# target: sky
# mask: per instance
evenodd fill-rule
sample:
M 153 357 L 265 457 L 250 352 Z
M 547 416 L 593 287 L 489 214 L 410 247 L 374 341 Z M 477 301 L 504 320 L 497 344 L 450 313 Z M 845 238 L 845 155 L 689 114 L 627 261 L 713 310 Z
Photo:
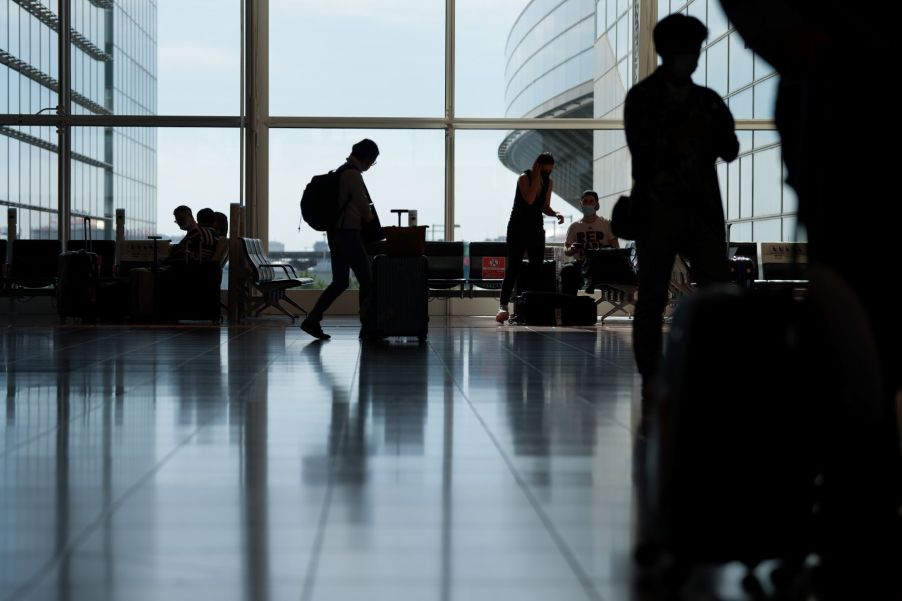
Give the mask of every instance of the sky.
M 444 0 L 270 0 L 270 114 L 276 116 L 441 117 L 444 112 Z M 323 236 L 303 224 L 299 230 L 299 199 L 304 186 L 312 176 L 341 165 L 353 143 L 367 136 L 379 143 L 381 156 L 364 178 L 384 224 L 391 223 L 393 208 L 418 209 L 420 224 L 434 226 L 428 236 L 441 239 L 444 216 L 444 130 L 327 130 L 279 129 L 270 132 L 270 240 L 282 242 L 290 250 L 309 248 Z M 158 0 L 158 114 L 230 115 L 239 113 L 240 85 L 240 3 L 236 0 Z M 164 234 L 176 235 L 170 212 L 179 204 L 225 211 L 240 197 L 239 131 L 227 129 L 166 129 L 158 132 L 158 226 Z M 468 117 L 504 117 L 504 47 L 510 28 L 528 0 L 456 0 L 456 115 Z M 456 135 L 455 211 L 456 239 L 481 240 L 504 235 L 517 176 L 500 164 L 496 152 L 507 131 L 458 131 Z M 576 212 L 560 200 L 556 208 L 567 214 Z

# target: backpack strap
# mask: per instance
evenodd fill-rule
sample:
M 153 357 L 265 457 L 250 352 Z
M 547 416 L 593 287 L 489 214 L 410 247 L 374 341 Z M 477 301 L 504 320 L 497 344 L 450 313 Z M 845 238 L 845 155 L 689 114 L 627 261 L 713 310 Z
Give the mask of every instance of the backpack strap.
M 345 169 L 352 169 L 357 170 L 357 168 L 353 166 L 346 163 L 337 169 L 336 172 L 338 178 L 338 184 L 340 188 L 340 181 L 341 175 Z M 350 196 L 341 207 L 338 213 L 337 219 L 341 218 L 346 208 L 351 202 Z

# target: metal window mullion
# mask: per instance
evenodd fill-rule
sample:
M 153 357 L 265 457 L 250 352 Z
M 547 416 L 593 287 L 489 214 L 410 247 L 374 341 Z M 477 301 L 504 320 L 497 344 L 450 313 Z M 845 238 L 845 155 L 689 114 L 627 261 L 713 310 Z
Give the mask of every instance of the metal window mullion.
M 635 83 L 642 80 L 653 72 L 657 66 L 652 34 L 653 30 L 658 18 L 656 0 L 635 0 L 634 9 L 638 8 L 637 13 L 634 17 L 634 26 L 637 31 L 637 35 L 634 41 L 634 51 L 638 50 L 638 61 L 634 73 L 637 78 Z
M 296 117 L 274 116 L 262 120 L 268 128 L 335 129 L 447 129 L 450 125 L 456 130 L 514 130 L 519 129 L 552 130 L 623 130 L 623 119 L 565 118 L 423 118 L 341 117 Z M 115 127 L 189 127 L 212 128 L 239 128 L 243 120 L 238 116 L 122 115 L 71 115 L 65 121 L 73 126 L 84 127 L 110 126 Z M 0 114 L 0 125 L 21 126 L 56 126 L 61 120 L 58 115 Z M 735 125 L 737 130 L 777 130 L 773 119 L 737 119 Z
M 445 35 L 445 161 L 445 183 L 444 240 L 449 241 L 454 241 L 455 205 L 455 191 L 454 187 L 455 169 L 455 104 L 455 0 L 446 0 Z
M 69 218 L 71 206 L 71 126 L 69 119 L 71 112 L 71 45 L 70 34 L 71 0 L 59 0 L 58 64 L 59 80 L 57 115 L 60 119 L 57 124 L 59 155 L 58 160 L 58 238 L 64 249 L 69 237 Z
M 268 176 L 269 83 L 268 78 L 269 35 L 268 28 L 268 0 L 253 0 L 247 2 L 246 40 L 247 48 L 246 75 L 245 81 L 248 97 L 247 105 L 246 154 L 247 160 L 246 183 L 246 211 L 248 228 L 244 234 L 254 237 L 260 238 L 264 245 L 264 251 L 268 246 Z

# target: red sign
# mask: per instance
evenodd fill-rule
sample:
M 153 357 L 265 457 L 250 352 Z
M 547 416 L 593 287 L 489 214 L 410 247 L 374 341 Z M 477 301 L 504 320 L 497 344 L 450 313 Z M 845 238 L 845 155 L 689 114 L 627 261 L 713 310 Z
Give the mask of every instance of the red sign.
M 482 279 L 503 279 L 505 275 L 506 257 L 482 257 Z

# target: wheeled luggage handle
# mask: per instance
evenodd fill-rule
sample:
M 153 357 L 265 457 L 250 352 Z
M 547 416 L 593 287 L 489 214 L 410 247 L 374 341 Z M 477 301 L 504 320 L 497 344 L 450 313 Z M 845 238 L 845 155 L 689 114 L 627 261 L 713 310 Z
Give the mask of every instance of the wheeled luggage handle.
M 401 227 L 401 218 L 402 214 L 407 213 L 409 214 L 410 210 L 406 209 L 391 209 L 390 212 L 395 213 L 397 214 L 398 222 L 398 227 Z

